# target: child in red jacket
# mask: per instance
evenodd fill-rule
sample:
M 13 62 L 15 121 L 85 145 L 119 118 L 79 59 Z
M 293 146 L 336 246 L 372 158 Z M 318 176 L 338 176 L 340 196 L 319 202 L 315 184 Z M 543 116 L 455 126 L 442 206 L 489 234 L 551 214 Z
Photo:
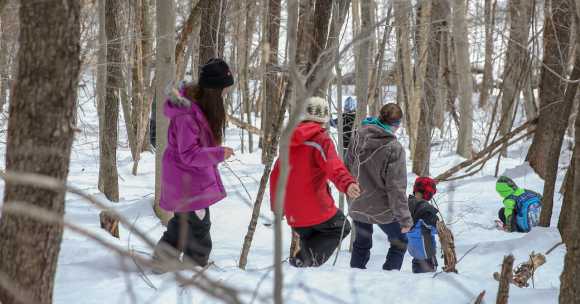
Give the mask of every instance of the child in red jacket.
M 334 145 L 324 126 L 329 119 L 329 111 L 324 98 L 312 97 L 307 102 L 307 109 L 302 122 L 297 127 L 292 134 L 290 150 L 290 168 L 288 183 L 286 188 L 284 204 L 284 213 L 288 223 L 300 237 L 300 249 L 296 255 L 290 258 L 290 264 L 297 267 L 319 266 L 325 263 L 339 245 L 340 241 L 350 233 L 350 224 L 343 213 L 335 205 L 327 181 L 332 181 L 340 191 L 352 198 L 360 196 L 360 188 L 346 168 L 337 153 Z M 280 170 L 280 164 L 277 160 L 270 178 L 270 188 L 272 208 L 274 208 L 274 201 Z

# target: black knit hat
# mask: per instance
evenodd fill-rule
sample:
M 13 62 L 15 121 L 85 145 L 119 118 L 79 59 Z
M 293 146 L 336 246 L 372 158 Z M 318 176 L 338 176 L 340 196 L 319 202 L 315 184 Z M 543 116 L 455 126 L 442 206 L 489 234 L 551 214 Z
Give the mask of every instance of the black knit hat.
M 234 84 L 234 79 L 232 75 L 228 65 L 224 60 L 217 58 L 212 58 L 204 65 L 201 68 L 199 79 L 199 85 L 204 88 L 221 89 L 228 87 Z

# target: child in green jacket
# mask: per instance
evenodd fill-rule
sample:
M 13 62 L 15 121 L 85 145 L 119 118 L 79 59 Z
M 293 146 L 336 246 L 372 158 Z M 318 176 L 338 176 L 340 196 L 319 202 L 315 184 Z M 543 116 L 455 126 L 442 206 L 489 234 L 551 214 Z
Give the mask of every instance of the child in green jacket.
M 537 225 L 541 208 L 541 195 L 533 191 L 521 188 L 511 179 L 505 176 L 501 176 L 497 181 L 496 186 L 496 190 L 503 199 L 503 203 L 504 207 L 499 210 L 498 216 L 505 230 L 509 232 L 529 232 L 533 226 Z

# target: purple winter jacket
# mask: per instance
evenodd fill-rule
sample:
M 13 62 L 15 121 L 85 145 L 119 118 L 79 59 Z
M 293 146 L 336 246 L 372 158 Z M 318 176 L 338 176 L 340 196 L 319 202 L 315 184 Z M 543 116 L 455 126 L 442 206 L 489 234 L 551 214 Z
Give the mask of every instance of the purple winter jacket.
M 173 104 L 170 98 L 164 105 L 164 115 L 170 119 L 168 131 L 168 143 L 163 156 L 162 165 L 160 207 L 166 210 L 176 212 L 186 212 L 203 209 L 225 198 L 226 194 L 217 166 L 224 161 L 224 148 L 215 145 L 209 125 L 202 111 L 194 101 L 186 105 Z

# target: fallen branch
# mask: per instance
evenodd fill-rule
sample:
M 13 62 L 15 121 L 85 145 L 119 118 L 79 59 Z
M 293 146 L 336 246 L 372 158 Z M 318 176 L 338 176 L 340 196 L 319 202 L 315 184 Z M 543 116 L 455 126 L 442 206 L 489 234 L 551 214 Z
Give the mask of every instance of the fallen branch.
M 263 133 L 262 130 L 254 126 L 242 121 L 239 119 L 233 116 L 229 115 L 227 115 L 227 121 L 231 123 L 237 127 L 245 130 L 255 135 L 262 136 Z
M 457 273 L 456 267 L 457 261 L 455 249 L 454 238 L 452 233 L 447 227 L 443 221 L 437 221 L 437 229 L 441 244 L 443 252 L 444 261 L 443 272 L 452 272 Z
M 505 144 L 512 138 L 536 124 L 539 118 L 535 118 L 528 121 L 491 144 L 488 147 L 477 153 L 470 159 L 463 162 L 451 168 L 445 172 L 434 178 L 438 181 L 446 181 L 452 176 L 456 173 L 469 166 L 476 162 L 487 155 L 491 153 L 497 148 Z M 530 134 L 536 130 L 531 128 L 529 131 Z
M 535 270 L 546 262 L 546 258 L 542 253 L 535 254 L 537 253 L 532 252 L 530 256 L 529 260 L 519 265 L 515 270 L 513 280 L 515 285 L 521 288 L 529 286 L 528 281 L 534 276 Z

